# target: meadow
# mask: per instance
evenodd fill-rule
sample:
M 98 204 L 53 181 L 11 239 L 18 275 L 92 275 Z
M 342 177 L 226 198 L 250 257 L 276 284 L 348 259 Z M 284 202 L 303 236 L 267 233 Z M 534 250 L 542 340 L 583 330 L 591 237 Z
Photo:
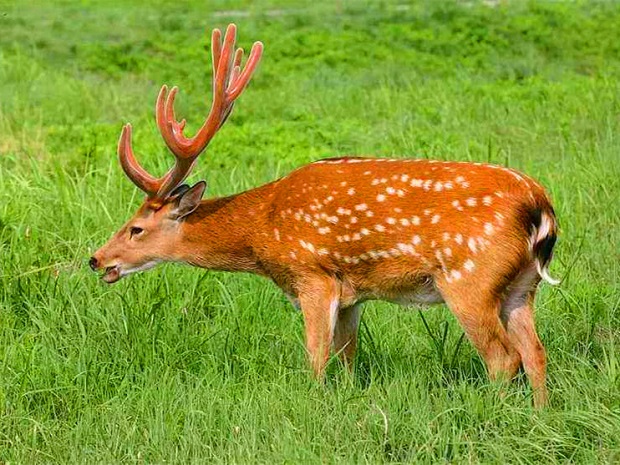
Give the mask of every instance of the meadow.
M 100 1 L 0 2 L 0 463 L 618 463 L 620 459 L 620 6 L 617 2 L 379 2 L 192 1 L 188 2 Z M 107 287 L 87 266 L 88 257 L 134 212 L 143 196 L 123 175 L 114 152 L 122 124 L 133 123 L 135 151 L 148 169 L 161 174 L 172 162 L 156 129 L 152 108 L 161 83 L 179 85 L 178 113 L 187 118 L 190 133 L 201 124 L 210 104 L 209 31 L 233 21 L 239 26 L 239 44 L 248 49 L 255 39 L 266 44 L 262 64 L 225 127 L 212 142 L 189 181 L 208 180 L 208 196 L 225 195 L 260 185 L 314 159 L 349 154 L 493 162 L 520 169 L 541 181 L 553 198 L 561 229 L 551 273 L 563 281 L 557 288 L 543 284 L 537 298 L 537 326 L 548 355 L 550 406 L 538 411 L 531 406 L 531 392 L 522 375 L 505 390 L 489 382 L 481 360 L 445 305 L 420 311 L 379 302 L 365 304 L 355 374 L 349 375 L 334 360 L 324 385 L 312 381 L 304 358 L 302 318 L 274 285 L 258 277 L 167 265 Z

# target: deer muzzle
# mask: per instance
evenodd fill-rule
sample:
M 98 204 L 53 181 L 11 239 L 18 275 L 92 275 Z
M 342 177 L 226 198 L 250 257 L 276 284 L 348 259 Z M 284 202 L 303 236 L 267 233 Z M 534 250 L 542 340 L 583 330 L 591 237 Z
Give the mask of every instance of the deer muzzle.
M 104 268 L 99 260 L 94 256 L 92 256 L 89 261 L 90 268 L 94 271 L 100 271 L 103 267 L 104 272 L 101 278 L 105 283 L 111 284 L 117 281 L 121 278 L 121 270 L 119 265 L 109 266 Z

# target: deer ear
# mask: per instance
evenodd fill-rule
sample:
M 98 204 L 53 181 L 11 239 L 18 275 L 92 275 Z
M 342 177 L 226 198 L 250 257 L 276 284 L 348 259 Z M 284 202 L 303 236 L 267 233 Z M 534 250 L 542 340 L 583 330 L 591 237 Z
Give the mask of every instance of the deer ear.
M 182 184 L 174 189 L 169 195 L 168 193 L 168 197 L 172 198 L 173 197 L 182 195 L 190 189 L 190 186 L 186 184 Z
M 206 181 L 200 181 L 180 195 L 176 201 L 176 204 L 170 213 L 170 218 L 178 221 L 182 219 L 193 212 L 199 205 L 206 188 Z

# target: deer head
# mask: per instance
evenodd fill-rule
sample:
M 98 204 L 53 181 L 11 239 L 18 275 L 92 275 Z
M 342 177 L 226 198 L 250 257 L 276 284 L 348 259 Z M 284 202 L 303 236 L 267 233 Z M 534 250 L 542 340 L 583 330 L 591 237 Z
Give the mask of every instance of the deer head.
M 223 41 L 220 30 L 214 29 L 212 37 L 213 83 L 213 99 L 211 109 L 204 123 L 193 138 L 184 137 L 185 120 L 177 121 L 174 110 L 174 100 L 178 90 L 175 86 L 169 91 L 166 85 L 162 86 L 156 101 L 156 117 L 157 125 L 166 144 L 175 157 L 175 164 L 166 174 L 159 178 L 152 176 L 138 163 L 133 153 L 131 141 L 132 129 L 130 123 L 123 127 L 119 142 L 118 151 L 120 163 L 127 177 L 148 196 L 132 218 L 102 247 L 93 254 L 89 263 L 93 270 L 105 270 L 103 281 L 114 283 L 127 274 L 148 269 L 163 261 L 175 260 L 175 245 L 179 237 L 182 222 L 199 206 L 207 184 L 203 180 L 190 188 L 182 183 L 190 173 L 198 157 L 204 150 L 231 113 L 235 101 L 247 86 L 261 58 L 263 47 L 261 42 L 254 43 L 245 67 L 241 67 L 244 49 L 238 48 L 235 52 L 236 27 L 233 23 L 227 28 Z

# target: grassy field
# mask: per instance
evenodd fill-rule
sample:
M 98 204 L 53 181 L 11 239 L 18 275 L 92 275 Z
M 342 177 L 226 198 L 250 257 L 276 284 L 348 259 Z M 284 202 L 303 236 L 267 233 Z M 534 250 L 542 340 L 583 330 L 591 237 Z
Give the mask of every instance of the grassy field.
M 620 5 L 614 2 L 503 2 L 496 8 L 477 3 L 312 2 L 312 6 L 272 0 L 256 2 L 194 1 L 183 6 L 165 2 L 68 1 L 40 4 L 0 1 L 0 463 L 318 463 L 611 463 L 620 461 Z M 564 280 L 556 289 L 543 284 L 537 303 L 538 330 L 548 351 L 550 407 L 534 411 L 527 383 L 520 377 L 504 394 L 487 379 L 483 364 L 444 305 L 421 314 L 384 303 L 366 304 L 355 375 L 349 376 L 333 362 L 325 386 L 311 381 L 304 358 L 302 318 L 272 284 L 254 276 L 222 274 L 171 264 L 107 287 L 85 266 L 89 256 L 138 206 L 142 197 L 120 171 L 114 151 L 122 123 L 130 121 L 135 127 L 134 147 L 150 171 L 163 172 L 172 162 L 154 125 L 153 104 L 161 83 L 180 85 L 179 110 L 194 131 L 207 111 L 210 73 L 207 29 L 236 21 L 243 47 L 260 38 L 266 46 L 263 62 L 230 121 L 212 143 L 191 180 L 208 179 L 210 196 L 224 195 L 265 183 L 312 159 L 346 154 L 490 161 L 521 169 L 539 179 L 552 194 L 562 230 L 551 272 Z

